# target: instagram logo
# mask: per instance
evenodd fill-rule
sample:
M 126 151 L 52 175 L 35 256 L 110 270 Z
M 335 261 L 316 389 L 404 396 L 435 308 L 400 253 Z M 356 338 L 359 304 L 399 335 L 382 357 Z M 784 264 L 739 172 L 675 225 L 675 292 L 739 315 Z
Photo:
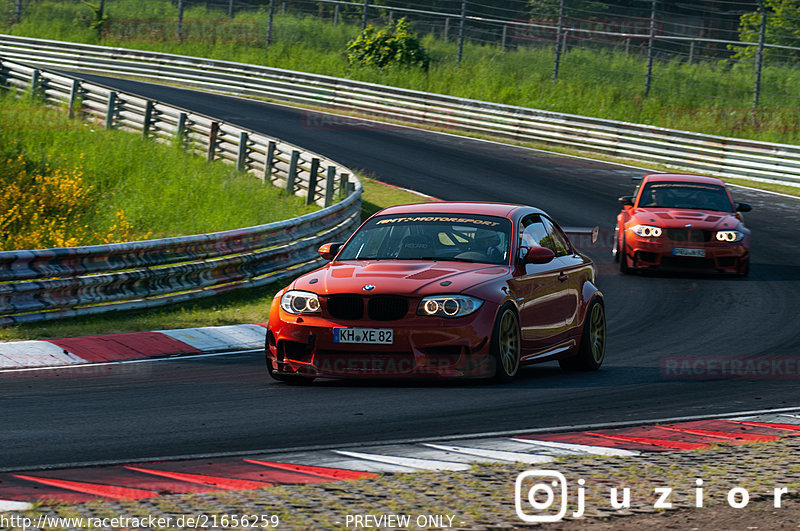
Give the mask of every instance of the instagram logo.
M 524 521 L 533 523 L 544 522 L 555 522 L 563 519 L 567 510 L 567 482 L 565 477 L 562 473 L 552 470 L 531 470 L 520 473 L 517 477 L 515 485 L 515 506 L 518 517 Z M 558 512 L 552 512 L 557 508 Z

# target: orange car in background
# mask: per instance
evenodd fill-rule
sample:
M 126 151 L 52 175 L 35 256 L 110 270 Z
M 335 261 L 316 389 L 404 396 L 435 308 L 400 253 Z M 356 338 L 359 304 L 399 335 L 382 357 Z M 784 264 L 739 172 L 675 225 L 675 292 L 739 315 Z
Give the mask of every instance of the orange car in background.
M 740 213 L 752 210 L 750 204 L 734 202 L 723 181 L 714 177 L 679 174 L 651 174 L 643 177 L 633 195 L 618 198 L 623 207 L 617 218 L 613 253 L 621 271 L 658 269 L 684 271 L 710 271 L 735 274 L 745 276 L 749 271 L 750 230 L 745 227 Z

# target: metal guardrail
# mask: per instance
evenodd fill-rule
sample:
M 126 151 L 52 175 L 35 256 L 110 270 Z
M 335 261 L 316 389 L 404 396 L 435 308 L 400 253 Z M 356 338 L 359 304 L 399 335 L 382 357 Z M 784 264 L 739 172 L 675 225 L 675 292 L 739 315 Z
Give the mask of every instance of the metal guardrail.
M 316 252 L 321 243 L 345 239 L 360 224 L 361 184 L 351 171 L 335 162 L 281 141 L 218 121 L 213 118 L 50 71 L 35 68 L 0 58 L 0 85 L 19 93 L 36 92 L 46 103 L 66 105 L 71 113 L 78 113 L 114 128 L 141 132 L 143 136 L 166 142 L 179 142 L 188 150 L 204 154 L 210 160 L 223 159 L 253 173 L 265 182 L 306 198 L 307 205 L 315 202 L 326 208 L 297 218 L 252 227 L 200 235 L 82 247 L 0 252 L 0 325 L 30 322 L 128 309 L 148 308 L 215 294 L 234 289 L 264 285 L 317 267 L 322 263 Z
M 389 120 L 450 129 L 587 151 L 645 163 L 656 163 L 676 169 L 728 177 L 767 181 L 800 186 L 800 146 L 722 137 L 637 124 L 543 111 L 391 87 L 325 76 L 239 63 L 145 51 L 0 35 L 0 57 L 69 69 L 174 82 L 225 93 L 251 95 L 337 110 L 361 113 Z

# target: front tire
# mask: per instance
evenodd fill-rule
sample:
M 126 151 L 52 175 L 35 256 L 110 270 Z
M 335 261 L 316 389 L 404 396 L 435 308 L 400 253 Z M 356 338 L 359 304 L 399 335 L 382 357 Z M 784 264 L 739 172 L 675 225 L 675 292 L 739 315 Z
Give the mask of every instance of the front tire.
M 518 317 L 512 305 L 506 304 L 500 310 L 493 330 L 491 348 L 492 357 L 495 361 L 495 379 L 501 383 L 508 383 L 514 380 L 519 370 L 521 349 L 521 335 Z
M 746 259 L 742 260 L 738 271 L 738 276 L 743 277 L 747 277 L 750 271 L 749 256 Z
M 589 304 L 577 356 L 559 361 L 561 368 L 568 371 L 593 371 L 599 369 L 605 359 L 606 345 L 606 323 L 603 303 L 597 297 Z
M 627 263 L 627 257 L 626 250 L 624 234 L 621 240 L 617 254 L 619 261 L 619 269 L 622 274 L 630 274 L 630 269 Z

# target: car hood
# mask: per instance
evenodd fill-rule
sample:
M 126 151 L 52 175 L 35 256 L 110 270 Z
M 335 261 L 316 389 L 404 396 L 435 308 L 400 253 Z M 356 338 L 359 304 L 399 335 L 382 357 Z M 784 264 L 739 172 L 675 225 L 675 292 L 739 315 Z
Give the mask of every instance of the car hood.
M 397 294 L 417 296 L 424 296 L 440 293 L 460 293 L 469 288 L 509 274 L 509 266 L 503 266 L 445 261 L 440 262 L 380 260 L 382 261 L 359 261 L 333 262 L 319 270 L 312 272 L 297 279 L 292 285 L 292 289 L 308 290 L 323 295 L 342 293 Z M 370 289 L 364 289 L 367 285 L 375 286 Z
M 702 230 L 731 230 L 739 227 L 740 221 L 736 214 L 727 212 L 687 209 L 665 208 L 639 208 L 633 210 L 632 215 L 635 222 L 642 224 L 655 224 L 663 228 L 684 228 L 691 223 L 691 228 Z

